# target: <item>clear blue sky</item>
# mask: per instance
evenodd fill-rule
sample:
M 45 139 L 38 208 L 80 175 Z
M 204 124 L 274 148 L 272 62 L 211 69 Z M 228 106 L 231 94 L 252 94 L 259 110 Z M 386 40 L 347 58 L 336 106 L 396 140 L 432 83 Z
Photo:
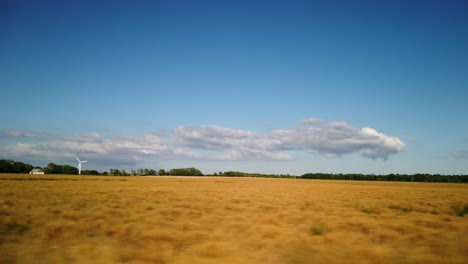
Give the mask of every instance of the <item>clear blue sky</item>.
M 75 165 L 75 155 L 88 160 L 87 169 L 110 169 L 196 167 L 207 173 L 232 170 L 267 173 L 344 172 L 380 173 L 418 173 L 468 174 L 468 4 L 464 1 L 57 1 L 7 1 L 0 2 L 0 156 L 43 166 L 50 162 Z

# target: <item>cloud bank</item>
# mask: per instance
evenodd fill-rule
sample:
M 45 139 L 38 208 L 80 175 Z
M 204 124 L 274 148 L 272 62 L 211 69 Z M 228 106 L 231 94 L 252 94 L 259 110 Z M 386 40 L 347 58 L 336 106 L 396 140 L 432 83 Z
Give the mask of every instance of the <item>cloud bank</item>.
M 140 137 L 115 137 L 105 138 L 96 133 L 82 135 L 58 135 L 54 136 L 50 135 L 46 140 L 33 143 L 17 143 L 10 145 L 0 146 L 0 152 L 7 158 L 21 160 L 33 160 L 49 162 L 62 162 L 68 160 L 73 160 L 75 155 L 83 156 L 87 159 L 91 159 L 97 162 L 102 162 L 109 165 L 116 164 L 127 166 L 134 166 L 144 161 L 146 158 L 159 156 L 169 151 L 165 138 L 155 134 L 146 134 Z
M 234 129 L 218 126 L 180 126 L 176 128 L 167 136 L 151 133 L 136 137 L 125 136 L 117 137 L 105 137 L 95 133 L 80 135 L 49 135 L 45 137 L 35 136 L 35 132 L 25 132 L 18 130 L 12 130 L 0 132 L 1 138 L 14 138 L 18 143 L 0 146 L 0 151 L 5 157 L 20 160 L 43 160 L 43 162 L 54 162 L 73 159 L 76 154 L 95 161 L 110 164 L 123 164 L 127 166 L 136 166 L 149 160 L 156 159 L 228 160 L 265 160 L 286 161 L 295 159 L 290 152 L 301 151 L 321 155 L 327 158 L 335 158 L 350 154 L 357 154 L 370 159 L 385 159 L 404 150 L 406 145 L 397 137 L 386 135 L 372 128 L 365 127 L 357 129 L 345 122 L 328 122 L 317 119 L 301 120 L 299 128 L 275 130 L 269 133 L 263 134 L 245 130 Z M 20 138 L 34 139 L 38 142 L 22 143 Z
M 221 156 L 214 156 L 215 159 L 242 160 L 262 159 L 277 160 L 288 160 L 293 159 L 287 151 L 305 151 L 322 155 L 328 158 L 340 157 L 345 154 L 358 153 L 365 158 L 376 159 L 380 158 L 384 159 L 405 149 L 405 144 L 397 137 L 389 136 L 367 127 L 360 129 L 354 128 L 345 122 L 325 122 L 314 119 L 313 122 L 307 121 L 301 123 L 305 125 L 313 125 L 308 127 L 285 130 L 275 130 L 268 134 L 258 134 L 250 131 L 231 129 L 218 126 L 201 126 L 189 127 L 181 126 L 176 128 L 174 134 L 176 144 L 182 146 L 194 149 L 216 150 L 229 152 Z

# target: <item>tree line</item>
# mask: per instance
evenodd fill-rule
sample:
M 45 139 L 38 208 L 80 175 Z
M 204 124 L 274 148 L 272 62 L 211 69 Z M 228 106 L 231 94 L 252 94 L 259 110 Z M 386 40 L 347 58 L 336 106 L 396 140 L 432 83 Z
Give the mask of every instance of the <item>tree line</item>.
M 288 174 L 269 174 L 253 173 L 249 173 L 237 171 L 229 171 L 223 172 L 219 171 L 221 172 L 215 173 L 209 176 L 214 176 L 233 177 L 253 177 L 272 178 L 287 178 L 296 177 L 296 176 Z
M 167 171 L 163 169 L 160 169 L 157 171 L 153 169 L 142 168 L 128 172 L 124 170 L 114 169 L 110 168 L 109 172 L 103 172 L 99 175 L 123 176 L 205 176 L 198 168 L 190 167 L 192 168 L 177 168 Z M 82 173 L 83 175 L 83 170 Z
M 125 170 L 114 169 L 112 168 L 108 171 L 100 172 L 96 170 L 81 170 L 82 175 L 126 176 L 172 176 L 205 176 L 199 169 L 192 167 L 189 168 L 177 168 L 169 170 L 160 169 L 157 171 L 153 169 L 142 168 L 128 172 Z M 53 163 L 49 163 L 46 167 L 42 168 L 38 166 L 33 166 L 33 165 L 15 161 L 2 159 L 0 162 L 0 173 L 28 173 L 35 168 L 42 169 L 47 174 L 78 174 L 78 170 L 76 167 L 68 165 L 62 165 Z
M 301 176 L 301 178 L 306 179 L 336 180 L 352 180 L 375 181 L 391 181 L 414 182 L 443 182 L 464 183 L 468 183 L 468 175 L 452 175 L 430 174 L 416 173 L 418 174 L 389 174 L 385 175 L 363 174 L 349 174 L 317 173 L 307 173 Z
M 32 165 L 21 162 L 17 162 L 12 160 L 7 160 L 4 159 L 0 160 L 0 173 L 28 173 L 34 168 Z
M 288 178 L 309 179 L 332 180 L 350 180 L 373 181 L 392 181 L 415 182 L 441 182 L 468 183 L 468 175 L 448 175 L 420 173 L 414 174 L 388 174 L 384 175 L 366 174 L 359 174 L 355 173 L 351 174 L 317 173 L 306 173 L 301 176 L 297 176 L 286 174 L 272 174 L 250 173 L 236 171 L 216 172 L 212 174 L 208 174 L 204 175 L 199 169 L 192 167 L 188 168 L 177 168 L 169 170 L 160 169 L 157 171 L 153 169 L 142 168 L 128 172 L 124 170 L 110 168 L 109 172 L 105 171 L 101 172 L 94 170 L 82 170 L 81 175 L 138 176 L 211 176 L 234 177 L 251 177 L 274 178 Z M 25 163 L 2 159 L 0 162 L 0 173 L 28 173 L 34 168 L 42 168 L 46 174 L 78 174 L 78 168 L 68 165 L 59 165 L 54 163 L 50 163 L 44 168 Z

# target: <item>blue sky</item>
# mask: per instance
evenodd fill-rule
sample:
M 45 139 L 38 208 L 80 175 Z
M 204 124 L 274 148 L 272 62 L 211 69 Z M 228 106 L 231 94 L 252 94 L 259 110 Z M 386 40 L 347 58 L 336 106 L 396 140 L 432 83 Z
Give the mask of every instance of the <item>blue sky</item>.
M 0 5 L 0 87 L 1 91 L 0 118 L 0 158 L 10 158 L 42 166 L 50 162 L 75 165 L 74 155 L 88 160 L 87 169 L 110 169 L 196 167 L 207 173 L 232 170 L 267 173 L 344 172 L 380 173 L 419 173 L 468 174 L 468 103 L 468 5 L 462 1 L 137 1 L 3 1 Z

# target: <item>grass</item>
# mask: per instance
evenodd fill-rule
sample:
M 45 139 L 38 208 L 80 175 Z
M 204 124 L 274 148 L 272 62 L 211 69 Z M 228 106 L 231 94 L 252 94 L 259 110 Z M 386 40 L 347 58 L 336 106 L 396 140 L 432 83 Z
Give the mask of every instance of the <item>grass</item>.
M 5 227 L 5 232 L 6 234 L 11 233 L 11 234 L 20 235 L 28 231 L 30 228 L 28 225 L 24 224 L 6 224 Z
M 314 236 L 320 236 L 324 234 L 325 232 L 324 228 L 322 227 L 314 227 L 310 229 L 310 234 Z
M 301 209 L 302 211 L 310 209 L 311 205 L 311 203 L 307 201 L 305 202 L 304 203 L 301 207 Z
M 468 263 L 468 218 L 463 216 L 468 213 L 468 185 L 456 184 L 326 181 L 303 181 L 284 179 L 193 177 L 127 177 L 124 182 L 118 177 L 76 176 L 36 176 L 24 175 L 0 174 L 0 263 L 194 263 L 271 264 L 313 263 Z M 49 178 L 67 180 L 39 180 Z
M 398 210 L 399 210 L 405 213 L 408 213 L 413 211 L 413 209 L 408 207 L 404 207 L 399 205 L 392 205 L 388 207 L 391 209 Z
M 460 217 L 464 217 L 465 214 L 468 214 L 468 204 L 465 204 L 464 207 L 459 206 L 455 205 L 452 206 L 452 208 L 455 212 L 456 215 Z
M 369 209 L 366 208 L 361 210 L 363 213 L 369 214 L 372 214 L 377 213 L 371 209 Z

